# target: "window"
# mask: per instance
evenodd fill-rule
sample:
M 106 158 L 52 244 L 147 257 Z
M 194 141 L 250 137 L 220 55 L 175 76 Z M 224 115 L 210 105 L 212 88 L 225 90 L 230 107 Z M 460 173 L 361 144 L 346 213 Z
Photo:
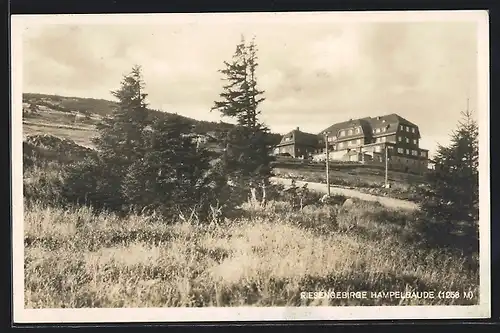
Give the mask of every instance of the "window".
M 386 132 L 386 128 L 384 127 L 382 128 L 381 129 L 382 132 Z
M 379 127 L 378 129 L 377 127 L 375 130 L 375 133 L 379 133 L 380 131 Z
M 426 157 L 426 152 L 425 151 L 421 151 L 421 155 L 422 157 Z
M 404 152 L 403 148 L 398 148 L 397 151 L 398 153 L 403 154 Z
M 406 149 L 406 154 L 409 155 L 410 155 L 410 153 L 409 149 Z
M 418 152 L 416 150 L 412 150 L 412 155 L 414 156 L 418 156 Z
M 410 130 L 408 126 L 406 126 L 406 131 L 409 132 L 410 132 Z
M 402 141 L 402 137 L 398 136 L 398 141 L 401 142 Z
M 412 127 L 411 129 L 412 133 L 415 133 L 416 132 L 415 128 Z
M 340 132 L 340 136 L 345 136 L 345 131 L 343 130 L 341 131 Z
M 288 136 L 287 139 L 286 137 L 284 141 L 286 142 L 291 140 Z
M 406 139 L 406 143 L 409 143 L 410 141 L 408 137 L 404 138 Z
M 402 125 L 400 125 L 400 130 L 403 131 L 404 131 L 404 126 Z
M 328 142 L 332 142 L 336 140 L 336 137 L 328 137 Z
M 356 128 L 355 133 L 358 134 L 360 133 L 360 128 Z
M 382 142 L 386 142 L 387 137 L 382 137 L 381 140 Z
M 381 147 L 379 146 L 377 146 L 374 148 L 375 152 L 381 152 Z
M 352 135 L 353 134 L 352 129 L 349 129 L 348 131 L 348 135 Z
M 413 144 L 417 145 L 418 143 L 417 139 L 413 139 Z
M 361 143 L 361 139 L 358 139 L 357 142 L 358 145 L 362 144 Z
M 339 148 L 343 148 L 344 146 L 344 142 L 342 142 L 338 144 Z

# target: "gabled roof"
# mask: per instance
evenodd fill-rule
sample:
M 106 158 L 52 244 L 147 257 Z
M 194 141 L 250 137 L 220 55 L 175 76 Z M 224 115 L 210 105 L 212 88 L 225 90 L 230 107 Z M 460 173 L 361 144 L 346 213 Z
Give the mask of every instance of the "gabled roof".
M 279 142 L 278 146 L 292 144 L 292 143 L 296 143 L 306 145 L 314 146 L 318 143 L 318 139 L 317 135 L 311 133 L 303 132 L 298 129 L 295 129 L 288 133 L 283 136 L 280 143 Z
M 390 115 L 386 115 L 377 117 L 371 117 L 367 118 L 370 125 L 374 128 L 386 126 L 387 123 L 389 125 L 388 132 L 396 131 L 398 126 L 401 125 L 411 126 L 414 127 L 418 127 L 417 125 L 400 116 L 396 114 L 388 114 Z
M 320 132 L 318 135 L 322 136 L 327 133 L 328 133 L 329 136 L 338 136 L 338 132 L 343 129 L 347 129 L 353 127 L 357 127 L 361 126 L 363 130 L 364 131 L 366 126 L 363 126 L 363 119 L 351 119 L 351 120 L 335 124 L 334 124 Z M 361 134 L 356 134 L 358 135 L 351 135 L 354 136 L 358 136 Z
M 374 117 L 367 117 L 358 119 L 354 119 L 344 122 L 339 123 L 332 125 L 319 133 L 318 135 L 322 136 L 325 132 L 329 132 L 329 135 L 333 135 L 338 136 L 338 132 L 342 129 L 345 129 L 356 126 L 361 126 L 364 135 L 371 135 L 376 128 L 383 128 L 387 129 L 380 135 L 385 135 L 389 134 L 394 133 L 398 130 L 399 125 L 411 126 L 417 128 L 417 133 L 420 135 L 418 131 L 418 126 L 404 118 L 396 114 L 391 114 L 387 115 Z M 346 136 L 343 138 L 350 138 L 357 135 L 353 135 L 348 137 Z

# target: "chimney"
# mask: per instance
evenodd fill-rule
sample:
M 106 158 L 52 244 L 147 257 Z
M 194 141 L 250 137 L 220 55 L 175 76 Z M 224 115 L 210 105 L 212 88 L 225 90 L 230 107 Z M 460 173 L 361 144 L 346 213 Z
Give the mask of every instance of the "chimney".
M 377 120 L 380 120 L 380 116 L 377 116 Z
M 298 127 L 296 127 L 296 131 L 300 131 L 300 128 Z

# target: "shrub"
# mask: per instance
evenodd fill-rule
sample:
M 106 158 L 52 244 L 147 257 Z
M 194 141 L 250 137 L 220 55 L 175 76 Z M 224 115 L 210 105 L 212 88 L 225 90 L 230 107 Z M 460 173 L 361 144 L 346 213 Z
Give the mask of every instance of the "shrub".
M 124 201 L 119 189 L 121 176 L 113 166 L 105 163 L 102 159 L 96 158 L 86 158 L 86 159 L 70 165 L 67 169 L 63 184 L 63 194 L 66 200 L 70 202 L 85 205 L 91 205 L 97 209 L 109 209 L 118 211 L 123 208 Z
M 24 172 L 23 187 L 23 196 L 27 202 L 42 202 L 46 204 L 59 205 L 64 204 L 64 193 L 62 192 L 64 176 L 64 172 L 60 165 L 52 164 L 51 167 L 45 166 L 46 167 L 33 166 Z

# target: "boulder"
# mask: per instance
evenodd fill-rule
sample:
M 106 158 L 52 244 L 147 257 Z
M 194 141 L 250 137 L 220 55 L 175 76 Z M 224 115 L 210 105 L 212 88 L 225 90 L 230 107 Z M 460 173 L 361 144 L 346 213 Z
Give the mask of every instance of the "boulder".
M 342 205 L 343 208 L 348 208 L 352 206 L 353 206 L 354 202 L 351 198 L 347 198 L 349 199 L 346 199 Z

